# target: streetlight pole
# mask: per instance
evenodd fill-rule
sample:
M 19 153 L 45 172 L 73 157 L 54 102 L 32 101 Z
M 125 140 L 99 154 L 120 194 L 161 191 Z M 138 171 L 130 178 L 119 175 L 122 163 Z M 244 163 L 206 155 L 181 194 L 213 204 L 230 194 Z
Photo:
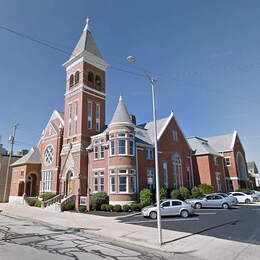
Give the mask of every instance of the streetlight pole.
M 137 62 L 136 58 L 132 56 L 127 56 L 127 60 L 132 63 L 136 63 L 141 70 L 148 79 L 151 85 L 152 93 L 152 102 L 153 120 L 154 136 L 155 156 L 155 166 L 156 186 L 156 193 L 157 213 L 157 221 L 158 237 L 158 241 L 159 245 L 162 245 L 162 235 L 161 222 L 160 201 L 160 187 L 159 172 L 158 153 L 157 132 L 156 110 L 155 99 L 155 89 L 156 79 L 149 75 L 149 74 L 143 66 Z
M 16 124 L 13 125 L 13 131 L 11 136 L 9 137 L 10 147 L 8 162 L 6 175 L 5 186 L 4 191 L 3 202 L 7 202 L 8 200 L 8 196 L 7 191 L 9 183 L 10 167 L 13 154 L 13 149 L 14 143 L 16 132 L 16 130 L 18 126 L 17 122 Z

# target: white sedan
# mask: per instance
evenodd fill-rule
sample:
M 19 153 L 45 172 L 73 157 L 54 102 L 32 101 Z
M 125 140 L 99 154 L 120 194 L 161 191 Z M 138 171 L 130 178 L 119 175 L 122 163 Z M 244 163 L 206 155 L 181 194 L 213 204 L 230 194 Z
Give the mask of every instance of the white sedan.
M 252 196 L 247 194 L 243 192 L 230 192 L 229 195 L 234 197 L 237 198 L 238 202 L 241 203 L 250 204 L 248 203 L 253 203 L 254 201 Z

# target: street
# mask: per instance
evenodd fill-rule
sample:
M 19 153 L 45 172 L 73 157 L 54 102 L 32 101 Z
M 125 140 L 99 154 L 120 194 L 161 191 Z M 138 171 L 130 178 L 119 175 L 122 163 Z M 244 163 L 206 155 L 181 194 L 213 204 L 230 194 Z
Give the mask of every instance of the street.
M 69 259 L 124 259 L 173 259 L 173 254 L 167 254 L 150 249 L 140 248 L 126 244 L 113 242 L 102 238 L 98 236 L 91 235 L 79 229 L 54 228 L 40 223 L 34 223 L 30 221 L 0 215 L 0 220 L 1 224 L 0 229 L 1 242 L 0 243 L 0 259 L 10 260 L 23 259 L 29 260 L 36 259 L 51 259 L 56 260 L 60 259 L 64 260 Z
M 256 205 L 240 205 L 228 210 L 222 209 L 205 209 L 195 210 L 195 215 L 185 219 L 178 217 L 162 217 L 162 228 L 165 229 L 186 232 L 194 234 L 197 234 L 230 240 L 260 245 L 260 204 Z M 144 218 L 140 215 L 129 216 L 131 217 L 118 218 L 121 222 L 136 225 L 148 226 L 156 228 L 157 224 L 156 220 L 152 220 L 148 218 Z M 181 238 L 176 239 L 180 240 Z

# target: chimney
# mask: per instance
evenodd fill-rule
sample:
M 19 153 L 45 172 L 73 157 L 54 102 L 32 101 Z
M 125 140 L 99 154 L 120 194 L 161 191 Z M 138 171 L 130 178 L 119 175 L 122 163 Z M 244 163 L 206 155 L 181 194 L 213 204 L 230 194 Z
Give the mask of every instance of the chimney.
M 136 119 L 135 115 L 131 114 L 130 117 L 131 122 L 135 125 L 136 125 Z

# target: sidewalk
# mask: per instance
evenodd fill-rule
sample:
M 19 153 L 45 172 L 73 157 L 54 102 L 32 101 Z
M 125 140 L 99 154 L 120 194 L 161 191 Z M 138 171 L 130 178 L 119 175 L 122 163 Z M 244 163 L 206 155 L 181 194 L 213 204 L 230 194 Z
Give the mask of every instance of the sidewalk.
M 121 223 L 114 217 L 104 217 L 79 213 L 65 212 L 51 212 L 40 208 L 18 205 L 13 205 L 5 203 L 0 203 L 0 209 L 2 214 L 14 217 L 19 217 L 29 219 L 46 223 L 53 226 L 60 226 L 70 228 L 79 228 L 84 229 L 86 233 L 91 233 L 119 241 L 135 244 L 141 246 L 153 248 L 177 254 L 181 254 L 199 259 L 221 259 L 235 259 L 259 259 L 260 251 L 259 245 L 250 244 L 226 240 L 213 237 L 181 232 L 168 230 L 163 230 L 163 241 L 167 242 L 161 247 L 157 245 L 157 230 L 153 228 Z

